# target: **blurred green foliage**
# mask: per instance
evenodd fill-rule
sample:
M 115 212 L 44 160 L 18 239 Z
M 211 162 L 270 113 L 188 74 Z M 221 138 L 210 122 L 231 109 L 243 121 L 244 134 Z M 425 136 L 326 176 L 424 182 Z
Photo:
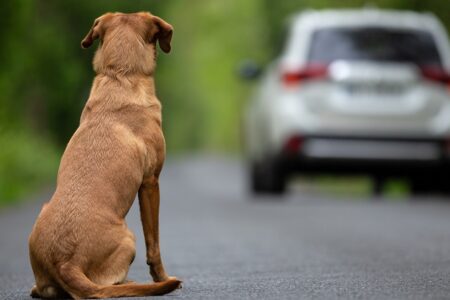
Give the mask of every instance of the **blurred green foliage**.
M 80 47 L 80 42 L 96 17 L 108 11 L 132 12 L 137 11 L 149 11 L 166 19 L 175 29 L 172 54 L 159 56 L 156 80 L 158 95 L 163 105 L 164 128 L 169 153 L 185 151 L 234 151 L 238 150 L 241 111 L 249 92 L 249 86 L 240 82 L 236 74 L 236 67 L 241 59 L 251 58 L 262 63 L 267 62 L 277 47 L 276 42 L 285 18 L 291 14 L 307 8 L 360 7 L 370 3 L 379 7 L 433 11 L 449 26 L 448 11 L 450 3 L 440 0 L 384 0 L 374 1 L 350 0 L 285 0 L 281 1 L 263 0 L 230 1 L 216 0 L 165 1 L 157 0 L 128 1 L 122 0 L 2 0 L 0 4 L 0 35 L 2 42 L 0 52 L 0 202 L 21 197 L 25 193 L 55 177 L 58 161 L 64 146 L 76 128 L 83 105 L 87 99 L 94 74 L 91 65 L 94 50 L 83 51 Z
M 133 1 L 132 5 L 125 1 L 101 1 L 48 0 L 44 1 L 32 0 L 7 0 L 0 2 L 0 35 L 2 42 L 0 51 L 0 204 L 9 202 L 24 196 L 28 192 L 48 183 L 55 178 L 59 159 L 64 146 L 77 126 L 81 110 L 87 98 L 93 75 L 91 68 L 92 53 L 81 51 L 80 41 L 90 27 L 95 18 L 106 11 L 122 11 L 148 10 L 150 5 L 155 12 L 159 6 L 158 1 Z
M 0 135 L 0 144 L 3 148 L 0 152 L 0 174 L 1 178 L 0 185 L 0 205 L 8 203 L 25 196 L 29 193 L 43 188 L 41 184 L 46 183 L 55 176 L 55 171 L 58 165 L 59 149 L 47 139 L 40 136 L 30 134 L 29 132 L 20 130 L 13 131 L 2 131 Z

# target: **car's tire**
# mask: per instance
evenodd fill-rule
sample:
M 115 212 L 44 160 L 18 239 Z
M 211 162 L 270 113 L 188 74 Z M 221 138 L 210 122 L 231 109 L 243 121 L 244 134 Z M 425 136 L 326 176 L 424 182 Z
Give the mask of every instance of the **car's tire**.
M 421 175 L 423 176 L 414 176 L 410 178 L 410 188 L 413 195 L 421 196 L 434 194 L 443 192 L 441 184 L 442 184 L 442 181 L 440 176 L 435 176 L 431 175 L 427 176 Z
M 412 194 L 420 196 L 433 194 L 450 195 L 450 187 L 449 189 L 450 184 L 443 173 L 437 171 L 427 176 L 415 176 L 410 178 L 411 190 Z
M 447 176 L 448 173 L 446 169 L 444 169 L 437 173 L 438 174 L 439 174 L 436 181 L 437 187 L 437 191 L 442 195 L 447 197 L 450 196 L 450 179 L 448 175 Z
M 267 159 L 261 162 L 252 162 L 250 166 L 250 185 L 251 191 L 255 194 L 266 194 L 279 195 L 284 193 L 286 189 L 286 173 L 279 162 L 273 159 Z

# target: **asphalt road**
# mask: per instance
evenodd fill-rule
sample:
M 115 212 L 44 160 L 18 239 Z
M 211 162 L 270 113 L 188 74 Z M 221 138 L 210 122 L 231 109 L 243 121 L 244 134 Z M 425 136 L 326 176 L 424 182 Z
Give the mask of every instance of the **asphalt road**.
M 162 255 L 169 273 L 184 280 L 184 287 L 163 299 L 450 299 L 450 202 L 443 199 L 417 199 L 413 201 L 372 201 L 368 199 L 339 199 L 310 192 L 292 191 L 283 199 L 274 198 L 254 199 L 245 193 L 243 169 L 238 160 L 199 156 L 188 159 L 172 159 L 166 164 L 161 181 L 162 189 L 161 222 Z M 49 196 L 46 196 L 0 212 L 0 299 L 29 299 L 28 294 L 33 281 L 27 253 L 27 237 L 41 204 Z M 149 280 L 137 207 L 133 206 L 127 219 L 138 238 L 136 259 L 130 271 L 130 278 L 142 282 Z

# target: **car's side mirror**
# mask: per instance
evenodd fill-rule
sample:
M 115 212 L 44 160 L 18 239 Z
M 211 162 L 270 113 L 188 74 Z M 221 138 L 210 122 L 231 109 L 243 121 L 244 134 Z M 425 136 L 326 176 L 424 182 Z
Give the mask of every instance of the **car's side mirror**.
M 242 79 L 249 80 L 254 80 L 260 77 L 262 73 L 262 69 L 260 65 L 259 65 L 255 62 L 251 60 L 244 60 L 239 63 L 238 70 L 239 75 Z

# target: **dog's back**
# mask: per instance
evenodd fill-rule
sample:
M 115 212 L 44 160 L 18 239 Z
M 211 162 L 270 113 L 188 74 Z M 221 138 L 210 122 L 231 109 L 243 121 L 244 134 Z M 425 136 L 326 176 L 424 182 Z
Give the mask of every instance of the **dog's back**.
M 102 48 L 97 51 L 94 65 L 98 74 L 94 81 L 90 96 L 83 111 L 79 127 L 69 142 L 63 155 L 58 173 L 57 188 L 50 202 L 42 209 L 29 238 L 30 258 L 37 284 L 32 291 L 32 296 L 48 298 L 61 297 L 68 294 L 75 298 L 96 298 L 163 294 L 177 288 L 181 282 L 175 279 L 160 283 L 142 285 L 124 284 L 129 266 L 135 255 L 134 235 L 127 228 L 124 219 L 133 202 L 145 173 L 159 171 L 163 163 L 165 152 L 164 139 L 161 128 L 161 106 L 154 93 L 153 78 L 142 72 L 154 69 L 154 58 L 150 59 L 151 66 L 138 67 L 129 69 L 120 64 L 120 55 L 126 55 L 125 65 L 129 63 L 132 56 L 140 57 L 142 53 L 134 53 L 133 46 L 110 57 L 112 48 L 117 50 L 117 42 L 111 34 L 109 40 L 104 36 Z M 128 40 L 141 33 L 126 32 L 136 28 L 116 27 Z M 101 18 L 109 19 L 109 25 L 120 26 L 120 21 L 114 22 L 114 16 L 108 14 Z M 146 54 L 154 54 L 154 43 L 147 45 Z M 93 29 L 84 40 L 93 39 Z M 127 15 L 120 14 L 120 18 Z

